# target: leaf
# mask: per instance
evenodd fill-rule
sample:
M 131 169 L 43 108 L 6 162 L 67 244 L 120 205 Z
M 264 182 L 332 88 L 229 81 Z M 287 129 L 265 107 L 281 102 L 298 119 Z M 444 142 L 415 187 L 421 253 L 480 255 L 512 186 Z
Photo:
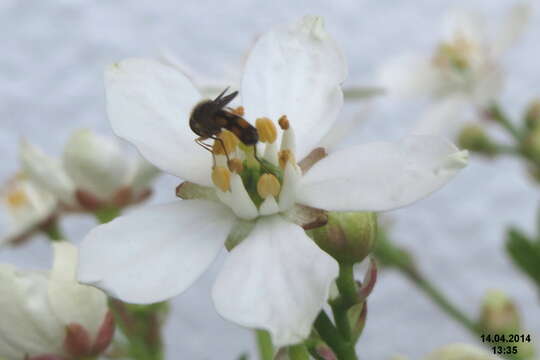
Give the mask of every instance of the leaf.
M 510 228 L 507 233 L 506 250 L 518 268 L 526 274 L 540 287 L 540 244 L 532 241 L 524 234 L 519 230 L 515 228 Z

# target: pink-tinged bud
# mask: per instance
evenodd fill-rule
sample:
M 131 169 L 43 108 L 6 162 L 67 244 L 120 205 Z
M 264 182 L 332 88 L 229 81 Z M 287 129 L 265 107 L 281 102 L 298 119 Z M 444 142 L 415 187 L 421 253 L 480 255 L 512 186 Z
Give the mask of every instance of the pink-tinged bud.
M 91 351 L 91 339 L 90 335 L 86 329 L 82 325 L 75 323 L 71 323 L 66 328 L 66 336 L 64 342 L 64 348 L 67 353 L 74 357 L 79 357 L 88 356 Z
M 105 351 L 112 341 L 116 326 L 115 325 L 115 321 L 112 312 L 108 311 L 102 324 L 97 335 L 93 345 L 91 351 L 93 355 L 98 355 Z
M 377 279 L 378 271 L 377 267 L 376 262 L 373 258 L 370 258 L 370 263 L 367 271 L 364 277 L 363 282 L 359 286 L 358 294 L 360 301 L 364 302 L 371 293 L 375 286 Z
M 487 292 L 482 305 L 480 319 L 480 323 L 485 330 L 490 333 L 509 333 L 521 330 L 521 326 L 519 312 L 514 302 L 503 292 L 496 290 L 492 290 Z
M 120 207 L 124 207 L 128 205 L 132 202 L 133 198 L 133 192 L 130 186 L 125 186 L 121 188 L 113 195 L 112 202 L 115 206 Z
M 322 249 L 336 259 L 339 263 L 352 264 L 363 261 L 371 252 L 375 244 L 377 231 L 377 221 L 376 214 L 371 212 L 328 212 L 328 221 L 326 225 L 306 232 L 317 244 Z
M 95 211 L 103 207 L 104 205 L 103 201 L 102 201 L 92 194 L 86 191 L 82 190 L 76 190 L 75 192 L 75 196 L 79 204 L 84 210 L 91 211 Z
M 326 345 L 325 344 L 321 344 L 316 346 L 316 351 L 320 358 L 324 359 L 325 360 L 337 360 L 337 358 L 333 351 Z

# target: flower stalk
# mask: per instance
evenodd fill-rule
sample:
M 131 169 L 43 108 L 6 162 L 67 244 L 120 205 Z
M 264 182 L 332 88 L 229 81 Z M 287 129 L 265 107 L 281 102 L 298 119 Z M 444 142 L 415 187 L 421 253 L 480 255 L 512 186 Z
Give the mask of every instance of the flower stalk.
M 258 329 L 255 332 L 257 345 L 260 359 L 263 360 L 273 360 L 274 356 L 274 351 L 272 341 L 270 335 L 267 331 Z
M 65 237 L 60 227 L 57 219 L 53 218 L 44 225 L 43 226 L 42 230 L 44 234 L 48 237 L 51 242 L 56 242 L 61 241 L 65 239 Z
M 288 353 L 290 360 L 309 360 L 309 353 L 306 348 L 306 346 L 302 344 L 298 344 L 298 345 L 289 346 Z
M 321 311 L 315 320 L 314 327 L 319 335 L 334 352 L 339 360 L 357 360 L 358 358 L 355 352 L 354 345 L 351 343 L 344 340 L 341 336 L 338 330 L 324 311 Z
M 340 294 L 339 298 L 331 302 L 332 311 L 338 328 L 341 334 L 346 341 L 351 341 L 352 338 L 350 322 L 349 321 L 348 310 L 358 302 L 357 289 L 356 283 L 354 279 L 353 268 L 353 264 L 348 264 L 340 263 L 339 271 L 339 275 L 336 280 L 336 284 Z
M 168 309 L 168 303 L 164 302 L 145 306 L 139 305 L 130 305 L 114 299 L 110 299 L 109 303 L 119 327 L 128 340 L 129 346 L 127 350 L 130 357 L 135 360 L 160 360 L 164 359 L 163 344 L 161 330 L 163 322 L 163 315 L 167 313 Z

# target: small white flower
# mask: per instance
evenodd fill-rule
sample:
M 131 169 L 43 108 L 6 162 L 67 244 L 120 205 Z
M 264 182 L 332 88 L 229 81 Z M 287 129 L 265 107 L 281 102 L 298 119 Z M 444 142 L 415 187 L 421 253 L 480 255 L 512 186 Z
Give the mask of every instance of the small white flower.
M 77 262 L 77 248 L 68 243 L 53 243 L 55 255 L 52 271 L 20 271 L 12 265 L 0 264 L 0 306 L 2 313 L 0 320 L 0 358 L 8 360 L 18 360 L 46 355 L 54 355 L 69 358 L 96 355 L 102 352 L 109 344 L 114 331 L 114 322 L 111 315 L 108 311 L 106 295 L 95 288 L 78 284 L 75 279 Z
M 48 221 L 52 219 L 57 209 L 57 202 L 54 196 L 29 180 L 27 176 L 21 173 L 6 183 L 0 191 L 0 199 L 2 209 L 0 213 L 0 245 L 11 242 L 16 242 L 24 239 Z
M 318 247 L 293 220 L 306 206 L 335 211 L 382 211 L 406 205 L 426 196 L 449 181 L 463 164 L 457 156 L 458 149 L 441 139 L 427 136 L 412 137 L 395 144 L 383 142 L 356 146 L 325 155 L 323 148 L 312 151 L 332 127 L 343 104 L 341 86 L 346 74 L 346 63 L 334 41 L 324 29 L 321 18 L 308 16 L 291 25 L 277 27 L 259 38 L 246 61 L 241 90 L 246 119 L 257 126 L 260 141 L 257 153 L 268 162 L 261 164 L 254 157 L 253 148 L 244 146 L 229 132 L 220 133 L 231 163 L 214 144 L 215 166 L 209 153 L 195 144 L 188 122 L 192 108 L 203 99 L 190 80 L 174 67 L 159 61 L 144 59 L 129 59 L 109 67 L 106 72 L 108 114 L 113 128 L 118 135 L 134 143 L 146 158 L 165 171 L 187 180 L 178 190 L 185 200 L 141 209 L 92 230 L 82 243 L 79 279 L 100 287 L 126 302 L 151 303 L 173 297 L 188 288 L 214 260 L 225 242 L 241 241 L 230 252 L 212 290 L 216 310 L 225 318 L 245 326 L 270 330 L 276 345 L 282 346 L 299 342 L 308 336 L 313 321 L 328 297 L 329 288 L 338 271 L 337 262 Z M 301 164 L 304 174 L 296 160 L 306 158 Z M 281 131 L 273 123 L 279 119 Z
M 20 158 L 24 171 L 37 183 L 55 195 L 64 206 L 74 210 L 112 203 L 122 206 L 130 202 L 135 202 L 146 195 L 149 190 L 148 186 L 157 174 L 157 169 L 140 157 L 128 158 L 117 142 L 110 138 L 98 135 L 88 130 L 79 130 L 72 135 L 67 143 L 61 160 L 48 156 L 39 148 L 23 140 L 20 145 Z
M 502 59 L 504 54 L 519 38 L 527 21 L 530 10 L 528 6 L 521 4 L 511 8 L 508 15 L 498 26 L 497 30 L 490 34 L 485 18 L 478 13 L 455 10 L 449 13 L 444 21 L 442 40 L 431 55 L 403 55 L 392 60 L 382 67 L 380 74 L 381 84 L 392 93 L 403 96 L 428 96 L 434 98 L 435 102 L 417 127 L 416 133 L 439 133 L 442 128 L 447 128 L 449 123 L 455 122 L 457 118 L 463 118 L 463 112 L 472 106 L 483 108 L 498 97 L 503 87 L 503 78 Z

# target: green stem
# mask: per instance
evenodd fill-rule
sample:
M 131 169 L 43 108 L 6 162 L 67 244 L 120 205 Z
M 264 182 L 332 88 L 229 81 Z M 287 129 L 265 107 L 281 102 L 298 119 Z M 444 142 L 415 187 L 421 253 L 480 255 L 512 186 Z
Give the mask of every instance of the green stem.
M 339 360 L 357 360 L 357 358 L 354 347 L 351 343 L 344 341 L 340 335 L 338 330 L 324 311 L 321 311 L 315 321 L 314 326 L 320 336 L 325 342 L 332 349 Z
M 338 301 L 331 302 L 331 305 L 335 321 L 338 328 L 343 337 L 346 341 L 350 341 L 352 337 L 351 334 L 351 329 L 348 314 L 348 310 L 357 303 L 357 288 L 353 272 L 353 264 L 348 264 L 340 263 L 339 268 L 339 275 L 336 280 L 336 284 L 340 294 Z
M 384 95 L 385 91 L 383 88 L 377 87 L 348 87 L 343 89 L 344 95 L 344 99 L 347 101 L 354 101 L 367 99 L 382 95 Z
M 290 360 L 309 360 L 309 354 L 307 350 L 305 345 L 301 344 L 290 346 L 289 345 L 288 352 L 288 353 Z
M 162 333 L 163 314 L 168 312 L 168 305 L 166 302 L 149 305 L 133 305 L 124 303 L 118 300 L 111 299 L 109 303 L 117 324 L 127 338 L 128 344 L 128 356 L 135 360 L 164 360 Z
M 259 353 L 260 360 L 273 360 L 274 352 L 273 346 L 270 334 L 267 331 L 258 329 L 255 333 L 256 333 L 256 340 Z
M 340 293 L 343 298 L 345 307 L 350 307 L 356 304 L 358 299 L 356 283 L 354 279 L 353 266 L 352 264 L 343 264 L 343 263 L 339 265 L 339 275 L 336 280 L 336 284 Z
M 520 130 L 513 124 L 503 112 L 500 106 L 496 104 L 492 104 L 487 110 L 487 112 L 492 120 L 493 120 L 503 127 L 506 130 L 520 143 L 522 138 Z
M 66 239 L 66 238 L 61 230 L 58 222 L 57 219 L 53 219 L 45 225 L 43 226 L 42 230 L 46 236 L 51 240 L 49 241 L 56 242 L 61 241 Z

